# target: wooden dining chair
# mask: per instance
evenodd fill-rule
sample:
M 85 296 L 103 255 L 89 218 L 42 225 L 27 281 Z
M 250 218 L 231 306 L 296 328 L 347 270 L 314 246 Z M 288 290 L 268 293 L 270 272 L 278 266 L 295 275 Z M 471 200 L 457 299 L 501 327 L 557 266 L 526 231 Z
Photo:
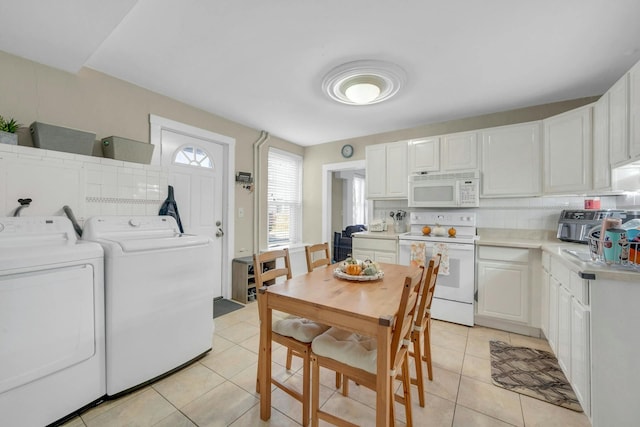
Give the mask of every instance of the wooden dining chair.
M 301 357 L 303 361 L 303 381 L 302 392 L 292 389 L 276 379 L 270 378 L 273 384 L 302 403 L 302 425 L 306 427 L 309 423 L 310 411 L 310 365 L 311 341 L 317 336 L 326 331 L 330 327 L 296 316 L 290 316 L 277 320 L 272 323 L 272 341 L 277 343 L 287 348 L 288 369 L 290 369 L 291 354 Z M 276 278 L 283 277 L 291 280 L 291 274 L 289 253 L 287 249 L 283 249 L 254 254 L 254 272 L 256 288 L 260 289 L 268 282 L 273 282 Z M 260 322 L 266 317 L 266 308 L 259 296 L 258 303 Z M 262 355 L 262 348 L 259 352 L 258 372 L 256 383 L 256 392 L 260 391 L 259 375 L 260 359 Z M 278 259 L 284 263 L 284 267 L 278 267 Z
M 329 250 L 329 246 L 327 242 L 323 243 L 305 246 L 306 259 L 307 263 L 307 268 L 308 272 L 312 272 L 315 268 L 332 264 L 331 263 L 331 258 Z M 318 257 L 317 254 L 321 254 L 325 256 Z
M 441 254 L 437 253 L 431 258 L 427 267 L 425 277 L 423 289 L 419 304 L 417 309 L 411 334 L 411 338 L 413 350 L 409 354 L 414 360 L 416 372 L 416 378 L 411 378 L 411 383 L 417 385 L 419 394 L 419 403 L 421 407 L 425 407 L 425 394 L 422 362 L 425 361 L 427 366 L 429 380 L 433 380 L 431 349 L 431 309 L 441 258 Z M 424 348 L 424 354 L 422 354 L 422 348 Z
M 352 423 L 320 409 L 319 368 L 324 367 L 335 371 L 350 379 L 376 392 L 377 352 L 376 337 L 369 337 L 333 327 L 313 340 L 311 357 L 312 369 L 312 427 L 318 427 L 319 419 L 342 427 L 354 427 Z M 413 277 L 406 277 L 402 286 L 402 294 L 396 317 L 392 326 L 391 339 L 390 375 L 395 376 L 394 372 L 400 372 L 403 386 L 403 396 L 396 395 L 394 389 L 394 380 L 391 381 L 390 393 L 393 398 L 388 403 L 390 407 L 392 423 L 394 419 L 394 400 L 404 404 L 406 413 L 406 426 L 411 427 L 412 423 L 408 350 L 412 328 L 412 322 L 423 285 L 424 267 L 420 267 Z

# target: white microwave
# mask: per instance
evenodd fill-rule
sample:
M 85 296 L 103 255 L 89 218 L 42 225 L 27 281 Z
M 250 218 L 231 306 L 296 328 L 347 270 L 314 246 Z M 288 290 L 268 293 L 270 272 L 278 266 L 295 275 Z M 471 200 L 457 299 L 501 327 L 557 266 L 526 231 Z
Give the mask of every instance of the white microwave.
M 458 207 L 462 208 L 479 206 L 479 171 L 464 171 L 466 172 L 448 173 L 429 173 L 409 176 L 409 184 L 408 207 L 429 207 L 433 208 L 446 207 Z

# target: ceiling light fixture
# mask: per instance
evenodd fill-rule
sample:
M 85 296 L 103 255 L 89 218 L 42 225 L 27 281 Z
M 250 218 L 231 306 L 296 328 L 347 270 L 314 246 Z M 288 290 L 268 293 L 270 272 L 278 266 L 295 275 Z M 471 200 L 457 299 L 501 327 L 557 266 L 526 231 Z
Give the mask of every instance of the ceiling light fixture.
M 324 77 L 322 85 L 323 89 L 333 100 L 350 105 L 368 105 L 378 103 L 394 96 L 405 82 L 406 76 L 404 70 L 398 66 L 390 62 L 371 60 L 360 60 L 347 63 L 334 68 Z

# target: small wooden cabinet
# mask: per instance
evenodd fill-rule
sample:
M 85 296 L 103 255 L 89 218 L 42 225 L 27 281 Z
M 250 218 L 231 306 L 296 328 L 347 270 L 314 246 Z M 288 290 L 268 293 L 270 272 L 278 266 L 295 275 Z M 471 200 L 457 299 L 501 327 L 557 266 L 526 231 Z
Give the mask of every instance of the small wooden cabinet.
M 372 199 L 406 199 L 408 195 L 407 164 L 407 141 L 400 141 L 398 142 L 372 145 L 365 148 L 366 156 L 366 186 L 367 198 Z
M 529 249 L 482 246 L 478 248 L 478 300 L 477 309 L 478 315 L 527 324 L 529 323 Z
M 544 131 L 544 161 L 543 165 L 544 171 L 544 184 L 543 188 L 545 194 L 559 194 L 579 191 L 583 192 L 591 190 L 592 180 L 592 106 L 588 105 L 550 118 L 543 121 Z
M 245 304 L 252 301 L 255 301 L 257 291 L 256 286 L 254 272 L 253 257 L 243 257 L 233 259 L 232 264 L 232 299 Z M 265 264 L 265 270 L 275 268 L 275 262 Z
M 369 259 L 376 262 L 379 262 L 395 264 L 398 262 L 398 241 L 397 237 L 384 238 L 372 237 L 364 237 L 357 234 L 352 234 L 352 253 L 354 258 L 361 260 Z
M 478 163 L 477 132 L 473 131 L 445 135 L 441 137 L 441 171 L 446 172 L 451 171 L 472 170 L 478 168 Z
M 440 167 L 440 137 L 428 137 L 409 141 L 408 150 L 408 164 L 409 174 L 418 174 L 428 172 L 439 171 Z
M 480 131 L 481 169 L 482 173 L 481 188 L 481 197 L 537 196 L 541 195 L 541 163 L 540 122 L 534 122 L 487 129 Z

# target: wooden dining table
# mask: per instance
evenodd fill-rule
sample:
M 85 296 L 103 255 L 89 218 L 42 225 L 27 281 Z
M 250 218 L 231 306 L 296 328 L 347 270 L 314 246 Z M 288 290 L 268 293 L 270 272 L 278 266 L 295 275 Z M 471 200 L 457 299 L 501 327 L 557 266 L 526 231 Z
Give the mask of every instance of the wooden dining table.
M 271 341 L 272 309 L 306 318 L 315 321 L 377 338 L 377 372 L 376 427 L 391 425 L 389 401 L 392 397 L 390 391 L 391 336 L 393 321 L 399 307 L 405 277 L 414 275 L 419 267 L 380 263 L 380 267 L 384 274 L 382 278 L 371 281 L 353 281 L 335 277 L 334 272 L 336 266 L 332 265 L 297 276 L 283 282 L 259 289 L 258 296 L 261 305 L 259 382 L 260 388 L 260 418 L 267 421 L 271 415 Z

